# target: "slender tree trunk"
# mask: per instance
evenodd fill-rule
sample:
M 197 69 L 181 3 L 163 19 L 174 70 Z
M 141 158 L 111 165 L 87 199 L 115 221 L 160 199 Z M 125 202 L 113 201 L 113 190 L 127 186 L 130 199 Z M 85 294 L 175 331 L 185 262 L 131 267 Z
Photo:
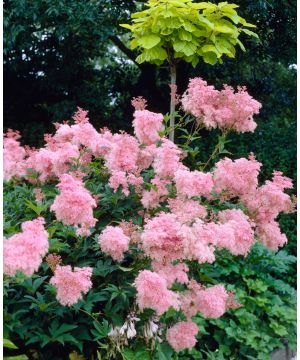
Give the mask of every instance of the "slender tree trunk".
M 173 87 L 174 86 L 175 88 L 176 84 L 176 65 L 175 63 L 171 63 L 170 65 L 171 81 L 171 92 L 170 111 L 171 116 L 170 121 L 170 126 L 173 127 L 174 127 L 175 123 L 175 115 L 174 117 L 176 101 L 175 93 Z M 174 130 L 173 128 L 170 132 L 169 137 L 170 140 L 174 142 Z

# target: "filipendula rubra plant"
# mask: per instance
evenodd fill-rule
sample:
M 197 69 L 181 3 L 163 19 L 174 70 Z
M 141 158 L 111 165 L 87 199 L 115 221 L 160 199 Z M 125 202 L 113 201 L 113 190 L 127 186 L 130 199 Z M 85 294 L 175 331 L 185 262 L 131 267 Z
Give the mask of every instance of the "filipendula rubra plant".
M 92 322 L 85 336 L 91 346 L 87 349 L 76 343 L 76 335 L 67 334 L 64 339 L 57 322 L 50 324 L 50 335 L 29 327 L 25 337 L 17 335 L 19 330 L 8 330 L 8 335 L 20 345 L 25 341 L 25 349 L 40 349 L 58 341 L 62 344 L 68 342 L 91 358 L 98 352 L 104 358 L 129 358 L 130 349 L 142 348 L 146 360 L 167 342 L 174 352 L 194 348 L 199 327 L 193 322 L 193 317 L 199 313 L 208 318 L 219 318 L 229 309 L 241 307 L 222 283 L 210 286 L 200 281 L 194 266 L 214 262 L 218 252 L 222 249 L 236 255 L 246 256 L 257 240 L 274 251 L 288 242 L 276 220 L 279 213 L 293 211 L 295 201 L 284 191 L 293 187 L 291 180 L 274 170 L 273 178 L 260 186 L 258 179 L 261 165 L 253 156 L 232 160 L 226 157 L 214 163 L 215 157 L 224 151 L 225 136 L 232 131 L 240 133 L 254 130 L 256 126 L 253 116 L 259 113 L 261 104 L 252 98 L 244 88 L 234 89 L 226 85 L 220 92 L 199 77 L 191 80 L 181 99 L 182 110 L 186 113 L 177 126 L 193 116 L 196 130 L 218 128 L 221 132 L 218 145 L 206 163 L 193 170 L 184 165 L 188 147 L 180 147 L 168 139 L 164 116 L 146 109 L 146 100 L 136 97 L 132 103 L 135 108 L 133 124 L 134 136 L 123 132 L 113 134 L 107 129 L 96 130 L 89 122 L 88 112 L 79 108 L 73 117 L 73 123 L 56 124 L 56 134 L 45 136 L 46 145 L 38 150 L 20 146 L 19 133 L 8 130 L 4 140 L 4 180 L 13 184 L 27 184 L 32 187 L 35 201 L 26 200 L 29 207 L 36 215 L 21 224 L 21 232 L 15 230 L 21 214 L 10 220 L 10 236 L 4 240 L 4 271 L 9 289 L 24 281 L 20 273 L 32 277 L 37 270 L 48 283 L 44 289 L 50 305 L 39 305 L 39 311 L 51 312 L 43 321 L 49 326 L 49 317 L 74 319 L 75 325 L 61 325 L 68 329 L 76 328 L 76 312 L 81 311 Z M 123 274 L 114 277 L 109 274 L 118 270 Z

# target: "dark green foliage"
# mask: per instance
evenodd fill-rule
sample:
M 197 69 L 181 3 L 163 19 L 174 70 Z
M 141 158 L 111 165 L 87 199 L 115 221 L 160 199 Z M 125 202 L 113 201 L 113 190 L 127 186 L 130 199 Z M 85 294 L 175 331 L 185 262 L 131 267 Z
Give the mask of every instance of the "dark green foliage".
M 55 195 L 48 184 L 43 186 L 43 191 L 46 195 L 45 207 L 41 213 L 47 220 L 50 246 L 50 252 L 59 252 L 63 259 L 63 263 L 78 266 L 94 266 L 93 288 L 84 299 L 70 308 L 60 305 L 55 298 L 55 288 L 48 283 L 52 274 L 46 262 L 41 267 L 43 276 L 37 274 L 30 278 L 26 278 L 21 273 L 12 278 L 5 277 L 4 282 L 5 303 L 4 308 L 4 337 L 10 339 L 23 353 L 30 354 L 30 349 L 34 349 L 41 353 L 41 359 L 68 359 L 68 354 L 74 350 L 85 354 L 89 359 L 99 346 L 98 342 L 107 337 L 109 330 L 108 322 L 115 325 L 121 325 L 127 315 L 129 307 L 135 294 L 131 285 L 135 278 L 139 269 L 142 265 L 135 261 L 135 268 L 129 267 L 132 261 L 129 257 L 121 266 L 112 263 L 111 259 L 103 258 L 100 252 L 97 235 L 111 219 L 112 213 L 115 221 L 121 220 L 125 212 L 128 216 L 128 206 L 133 210 L 136 205 L 133 197 L 132 202 L 121 203 L 120 194 L 114 194 L 110 188 L 104 188 L 104 184 L 98 181 L 98 186 L 92 190 L 102 194 L 101 218 L 93 235 L 86 239 L 75 237 L 74 228 L 63 226 L 49 211 L 49 207 L 53 200 Z M 33 186 L 8 183 L 5 187 L 5 234 L 9 236 L 20 231 L 20 223 L 26 220 L 33 219 L 38 215 L 33 195 Z M 93 179 L 89 179 L 86 184 L 91 185 Z
M 291 267 L 296 268 L 296 257 L 289 255 L 283 249 L 276 254 L 257 243 L 247 257 L 235 257 L 224 252 L 213 265 L 206 264 L 202 266 L 199 272 L 199 279 L 203 277 L 212 284 L 225 282 L 230 284 L 226 289 L 236 291 L 236 299 L 242 304 L 241 308 L 230 311 L 220 318 L 215 320 L 208 320 L 197 316 L 197 321 L 200 327 L 197 359 L 206 358 L 204 349 L 211 353 L 208 359 L 259 359 L 264 360 L 269 359 L 270 352 L 275 348 L 282 347 L 286 340 L 293 349 L 296 345 L 296 293 L 293 287 L 286 282 L 286 276 Z
M 73 227 L 62 226 L 48 210 L 56 194 L 51 188 L 51 184 L 41 186 L 46 198 L 44 206 L 36 204 L 33 198 L 33 185 L 5 183 L 5 234 L 9 236 L 19 231 L 20 223 L 40 215 L 47 219 L 47 230 L 49 234 L 50 252 L 59 252 L 64 264 L 93 267 L 93 288 L 81 301 L 69 308 L 61 305 L 55 299 L 56 289 L 48 283 L 52 274 L 46 262 L 42 264 L 41 271 L 30 278 L 26 278 L 20 273 L 13 278 L 4 277 L 4 337 L 9 339 L 18 346 L 20 351 L 29 355 L 33 352 L 38 352 L 41 359 L 67 359 L 71 352 L 83 353 L 89 360 L 97 350 L 109 357 L 119 359 L 121 355 L 115 355 L 107 352 L 109 348 L 107 335 L 111 325 L 121 326 L 134 302 L 135 291 L 132 284 L 139 270 L 147 267 L 147 259 L 136 260 L 131 256 L 127 256 L 121 266 L 99 252 L 98 235 L 107 224 L 130 218 L 136 223 L 140 223 L 141 219 L 137 214 L 140 207 L 134 193 L 125 201 L 118 192 L 114 194 L 107 184 L 107 176 L 100 173 L 101 163 L 95 161 L 92 166 L 95 172 L 86 179 L 86 185 L 95 194 L 101 194 L 101 204 L 98 215 L 99 221 L 90 237 L 85 239 L 76 237 Z M 257 243 L 247 257 L 236 257 L 222 250 L 214 264 L 189 263 L 191 275 L 200 282 L 210 285 L 221 283 L 227 284 L 227 290 L 236 292 L 236 299 L 243 305 L 240 309 L 228 311 L 222 318 L 215 320 L 204 319 L 200 315 L 194 318 L 199 327 L 198 344 L 192 351 L 175 354 L 167 343 L 157 344 L 155 349 L 151 350 L 138 340 L 132 340 L 122 353 L 123 358 L 130 360 L 145 359 L 165 360 L 214 359 L 268 359 L 268 355 L 273 349 L 283 346 L 283 341 L 288 341 L 291 347 L 295 348 L 295 318 L 296 294 L 294 289 L 295 257 L 282 250 L 275 254 Z M 167 324 L 173 321 L 179 315 L 171 310 L 165 314 L 163 321 Z M 147 318 L 146 312 L 138 316 Z M 289 218 L 284 219 L 289 224 Z M 139 250 L 132 248 L 132 252 Z

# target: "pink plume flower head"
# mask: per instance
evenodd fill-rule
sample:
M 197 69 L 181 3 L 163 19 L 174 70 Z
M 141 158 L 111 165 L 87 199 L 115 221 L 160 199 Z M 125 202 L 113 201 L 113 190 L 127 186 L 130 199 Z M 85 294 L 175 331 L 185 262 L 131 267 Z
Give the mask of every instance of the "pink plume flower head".
M 57 265 L 55 269 L 54 276 L 50 279 L 50 283 L 55 286 L 57 290 L 57 294 L 56 298 L 62 305 L 66 306 L 70 306 L 77 303 L 78 301 L 82 299 L 82 294 L 86 294 L 92 287 L 91 277 L 92 275 L 92 267 L 82 267 L 84 268 L 75 267 L 73 272 L 70 265 L 64 266 Z
M 33 192 L 35 197 L 36 202 L 41 203 L 43 201 L 44 197 L 45 197 L 43 192 L 41 188 L 35 188 L 34 190 L 33 188 Z
M 147 222 L 144 228 L 144 231 L 141 236 L 143 251 L 144 249 L 145 253 L 153 259 L 159 261 L 169 260 L 170 261 L 182 258 L 183 254 L 183 247 L 182 240 L 180 236 L 180 231 L 181 225 L 174 214 L 166 213 L 162 212 Z
M 115 193 L 121 186 L 123 194 L 126 196 L 128 196 L 130 192 L 129 191 L 128 182 L 126 174 L 126 172 L 113 170 L 109 179 L 109 185 L 114 191 Z
M 281 232 L 279 225 L 276 221 L 272 220 L 273 221 L 258 224 L 256 231 L 257 234 L 261 242 L 268 248 L 275 251 L 279 249 L 278 248 L 283 246 L 287 243 L 288 239 L 287 239 L 286 235 Z
M 141 176 L 137 176 L 131 173 L 130 172 L 127 176 L 126 172 L 113 170 L 109 179 L 109 185 L 114 191 L 115 193 L 121 186 L 122 191 L 125 196 L 128 196 L 130 193 L 129 189 L 129 185 L 132 185 L 137 193 L 141 192 L 141 187 L 143 183 L 143 179 Z
M 166 197 L 169 193 L 167 186 L 167 185 L 171 183 L 170 181 L 165 179 L 160 179 L 159 177 L 155 177 L 151 180 L 151 184 L 154 186 L 149 190 L 144 190 L 142 193 L 142 197 L 141 202 L 144 207 L 144 208 L 148 209 L 155 208 L 159 206 L 160 202 L 164 201 Z
M 58 143 L 53 146 L 49 146 L 38 150 L 32 153 L 27 160 L 27 167 L 32 169 L 39 173 L 39 181 L 44 182 L 50 178 L 54 177 L 58 177 L 67 172 L 70 167 L 74 162 L 74 158 L 78 158 L 80 154 L 78 147 L 68 142 L 63 143 Z
M 225 313 L 227 305 L 228 295 L 223 285 L 216 285 L 211 287 L 204 290 L 200 290 L 197 294 L 197 304 L 198 310 L 202 312 L 205 317 L 212 318 L 219 318 Z
M 60 179 L 60 183 L 56 186 L 60 189 L 60 194 L 56 196 L 55 200 L 50 209 L 51 211 L 55 212 L 57 220 L 62 221 L 66 225 L 71 225 L 80 226 L 85 229 L 93 227 L 97 220 L 93 216 L 93 210 L 97 205 L 95 200 L 90 193 L 84 186 L 82 180 L 75 178 L 68 174 L 63 174 Z
M 147 110 L 136 110 L 134 113 L 134 118 L 133 122 L 134 132 L 136 136 L 141 144 L 149 145 L 153 144 L 160 139 L 159 131 L 161 130 L 163 122 L 163 115 L 159 113 L 154 113 Z
M 140 310 L 147 308 L 154 309 L 159 316 L 164 313 L 171 307 L 178 309 L 179 303 L 178 297 L 176 293 L 168 289 L 166 280 L 158 274 L 154 272 L 147 270 L 142 270 L 139 274 L 135 280 L 134 285 L 137 290 L 137 300 Z
M 257 188 L 258 182 L 258 175 L 262 164 L 258 162 L 255 158 L 251 157 L 250 159 L 241 158 L 236 160 L 232 160 L 228 158 L 224 158 L 217 163 L 214 172 L 214 177 L 215 187 L 216 191 L 224 191 L 230 196 L 234 197 L 253 192 Z
M 192 349 L 196 345 L 197 341 L 195 336 L 196 336 L 199 330 L 198 326 L 194 322 L 190 321 L 183 321 L 177 323 L 167 330 L 167 341 L 176 352 L 178 352 L 184 349 Z
M 173 177 L 175 173 L 178 169 L 183 168 L 180 158 L 182 155 L 182 151 L 171 141 L 167 139 L 163 139 L 161 145 L 156 149 L 156 153 L 153 165 L 156 175 L 162 178 L 169 177 Z
M 198 119 L 209 117 L 209 115 L 213 113 L 219 92 L 213 86 L 209 85 L 201 78 L 194 78 L 189 80 L 189 84 L 187 89 L 182 98 L 182 104 L 183 108 L 186 113 L 190 113 Z
M 204 196 L 208 197 L 212 190 L 214 185 L 211 173 L 205 173 L 198 171 L 191 171 L 183 169 L 180 169 L 175 172 L 175 180 L 177 191 L 178 196 L 185 196 L 189 198 L 196 196 Z
M 214 242 L 214 237 L 215 233 L 209 229 L 207 225 L 200 220 L 196 220 L 192 227 L 187 225 L 183 225 L 180 230 L 180 235 L 182 242 L 184 257 L 190 260 L 196 260 L 200 263 L 212 263 L 215 261 L 214 248 L 213 244 Z
M 73 117 L 72 117 L 75 123 L 77 124 L 89 122 L 88 113 L 88 111 L 81 109 L 83 108 L 77 107 L 77 111 L 74 113 Z
M 168 202 L 168 206 L 173 214 L 175 214 L 180 222 L 183 224 L 185 223 L 189 223 L 198 218 L 204 219 L 207 215 L 207 211 L 205 207 L 205 206 L 199 204 L 199 202 L 192 200 L 186 199 L 176 198 L 174 199 L 169 199 Z
M 52 170 L 56 177 L 58 177 L 63 174 L 67 172 L 72 164 L 74 163 L 74 159 L 79 158 L 80 154 L 79 150 L 77 146 L 70 143 L 64 143 L 59 146 L 55 152 L 53 152 L 52 159 Z
M 166 280 L 168 289 L 169 287 L 170 289 L 175 281 L 182 284 L 187 284 L 189 281 L 187 273 L 189 270 L 188 266 L 184 263 L 179 263 L 175 265 L 170 264 L 164 265 L 163 265 L 159 262 L 157 262 L 153 261 L 152 264 L 153 270 L 162 277 Z
M 292 198 L 287 194 L 284 191 L 285 188 L 292 188 L 292 183 L 290 179 L 282 176 L 280 172 L 275 172 L 272 181 L 268 181 L 262 186 L 258 188 L 255 192 L 244 195 L 242 199 L 244 203 L 250 211 L 251 215 L 257 223 L 264 223 L 272 221 L 277 217 L 280 212 L 289 213 L 293 210 L 294 206 L 294 202 Z
M 40 149 L 33 152 L 32 153 L 27 160 L 26 163 L 27 168 L 33 169 L 35 171 L 39 174 L 39 181 L 44 182 L 48 179 L 55 176 L 53 169 L 53 162 L 54 152 L 45 148 Z
M 141 171 L 150 167 L 153 162 L 156 155 L 156 144 L 153 144 L 140 148 L 137 164 L 138 168 L 138 171 Z
M 120 134 L 115 134 L 113 138 L 111 149 L 106 156 L 106 164 L 108 168 L 111 172 L 115 170 L 116 171 L 125 171 L 131 172 L 137 170 L 137 163 L 139 155 L 139 148 L 137 140 L 134 137 L 124 133 Z
M 9 238 L 4 240 L 3 250 L 4 266 L 4 273 L 11 276 L 15 275 L 17 271 L 22 271 L 25 275 L 30 276 L 36 271 L 37 271 L 42 262 L 42 259 L 46 254 L 48 250 L 48 234 L 44 227 L 45 222 L 43 218 L 40 217 L 32 221 L 27 221 L 21 224 L 22 232 L 14 235 Z
M 245 255 L 249 252 L 251 247 L 255 242 L 254 236 L 254 232 L 251 225 L 252 225 L 248 216 L 243 213 L 240 209 L 233 209 L 229 210 L 225 210 L 218 213 L 219 222 L 224 225 L 219 227 L 220 231 L 217 242 L 217 246 L 219 247 L 228 249 L 232 254 L 237 255 Z M 222 234 L 226 234 L 226 228 L 230 228 L 233 236 L 222 236 Z
M 256 114 L 258 114 L 261 107 L 261 104 L 250 96 L 246 90 L 246 87 L 238 87 L 236 93 L 233 88 L 227 85 L 224 85 L 224 88 L 219 94 L 215 112 L 215 118 L 216 126 L 223 129 L 232 129 L 239 133 L 249 132 L 253 132 L 257 125 L 252 117 Z
M 74 136 L 74 132 L 72 126 L 71 126 L 67 124 L 59 124 L 55 123 L 57 124 L 56 128 L 57 128 L 56 132 L 53 138 L 59 143 L 71 142 L 72 141 Z
M 129 250 L 129 246 L 130 238 L 125 235 L 121 227 L 117 226 L 107 226 L 103 231 L 99 237 L 99 244 L 102 251 L 113 258 L 113 260 L 120 262 L 124 259 L 124 253 Z
M 145 110 L 147 106 L 147 100 L 141 96 L 137 96 L 139 97 L 133 97 L 131 101 L 132 106 L 133 106 L 136 111 L 141 110 Z
M 225 85 L 223 90 L 219 91 L 212 86 L 208 86 L 206 81 L 205 81 L 200 78 L 195 78 L 190 80 L 187 91 L 183 94 L 182 101 L 183 109 L 187 112 L 195 116 L 198 122 L 203 124 L 207 129 L 215 128 L 219 128 L 223 130 L 234 130 L 239 133 L 248 132 L 253 132 L 257 125 L 252 117 L 260 112 L 261 104 L 250 96 L 244 87 L 238 87 L 236 93 L 232 87 Z
M 291 189 L 293 188 L 293 184 L 292 179 L 291 179 L 282 175 L 284 174 L 280 171 L 275 171 L 274 169 L 273 173 L 273 177 L 272 181 L 278 188 L 282 190 L 287 189 Z
M 7 133 L 4 136 L 3 147 L 4 145 L 3 154 L 3 160 L 4 180 L 7 181 L 11 180 L 13 177 L 20 178 L 24 177 L 26 173 L 26 160 L 25 162 L 26 151 L 24 147 L 19 144 L 21 143 L 17 140 L 21 137 L 19 132 L 8 129 Z

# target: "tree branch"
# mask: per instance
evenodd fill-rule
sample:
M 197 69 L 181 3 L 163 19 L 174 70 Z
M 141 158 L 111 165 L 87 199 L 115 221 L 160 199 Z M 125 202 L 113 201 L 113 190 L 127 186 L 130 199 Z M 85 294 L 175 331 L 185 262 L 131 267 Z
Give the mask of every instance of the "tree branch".
M 138 66 L 140 67 L 140 64 L 137 63 L 135 59 L 136 57 L 133 51 L 126 47 L 120 39 L 116 36 L 110 36 L 109 39 L 131 60 Z

